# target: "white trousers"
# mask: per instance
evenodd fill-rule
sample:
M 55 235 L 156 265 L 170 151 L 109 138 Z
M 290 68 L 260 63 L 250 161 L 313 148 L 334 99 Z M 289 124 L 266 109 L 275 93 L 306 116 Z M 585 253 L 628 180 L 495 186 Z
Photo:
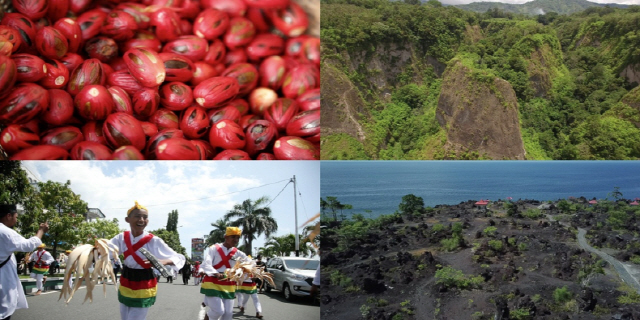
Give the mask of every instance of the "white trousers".
M 251 294 L 247 294 L 239 292 L 236 292 L 236 295 L 238 295 L 238 306 L 244 308 L 246 305 L 250 297 L 252 298 L 253 302 L 255 308 L 257 313 L 262 313 L 262 310 L 260 302 L 257 293 Z
M 38 290 L 43 290 L 43 282 L 44 274 L 38 274 L 32 273 L 30 274 L 31 278 L 36 278 L 36 286 Z
M 120 309 L 121 319 L 124 320 L 145 320 L 148 312 L 149 308 L 145 308 L 129 307 L 121 303 L 120 304 Z
M 205 296 L 204 301 L 209 308 L 207 312 L 210 320 L 232 320 L 233 314 L 233 309 L 234 299 L 224 299 L 217 297 L 211 297 Z

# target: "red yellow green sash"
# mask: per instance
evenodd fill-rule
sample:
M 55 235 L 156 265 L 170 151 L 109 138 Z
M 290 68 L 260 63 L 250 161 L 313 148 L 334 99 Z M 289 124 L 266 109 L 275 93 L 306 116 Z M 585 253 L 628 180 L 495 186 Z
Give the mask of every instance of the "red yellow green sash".
M 120 284 L 118 292 L 118 301 L 129 307 L 147 308 L 151 306 L 155 303 L 157 291 L 157 279 L 154 277 L 151 269 L 130 269 L 125 266 L 120 279 Z
M 240 285 L 238 285 L 236 291 L 239 292 L 247 294 L 252 294 L 257 293 L 257 286 L 255 282 L 244 282 Z
M 208 296 L 213 296 L 218 297 L 224 299 L 235 299 L 236 283 L 233 281 L 224 280 L 220 280 L 214 277 L 210 276 L 205 276 L 201 286 L 200 292 Z
M 34 264 L 33 268 L 32 269 L 32 273 L 37 274 L 47 274 L 49 271 L 49 267 L 50 266 L 43 263 L 41 264 Z

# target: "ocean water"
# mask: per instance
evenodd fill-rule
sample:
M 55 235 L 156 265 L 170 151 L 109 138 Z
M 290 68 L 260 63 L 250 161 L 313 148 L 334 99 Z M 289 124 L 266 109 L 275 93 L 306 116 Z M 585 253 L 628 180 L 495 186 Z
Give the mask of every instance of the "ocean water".
M 552 200 L 571 197 L 581 197 L 603 199 L 618 186 L 626 199 L 633 199 L 640 196 L 640 161 L 635 161 L 321 161 L 321 197 L 334 196 L 343 204 L 351 204 L 354 210 L 345 210 L 345 214 L 362 213 L 367 217 L 374 217 L 395 212 L 403 195 L 412 194 L 423 198 L 426 206 L 434 206 L 440 204 L 457 204 L 464 201 L 485 199 L 496 200 L 511 197 L 515 200 L 521 199 Z

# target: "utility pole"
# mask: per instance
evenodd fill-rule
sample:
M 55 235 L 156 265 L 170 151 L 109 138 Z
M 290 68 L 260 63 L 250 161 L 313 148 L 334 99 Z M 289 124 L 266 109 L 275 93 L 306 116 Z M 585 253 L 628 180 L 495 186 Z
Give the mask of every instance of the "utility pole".
M 292 181 L 294 188 L 294 202 L 295 222 L 295 253 L 296 257 L 299 257 L 299 242 L 298 227 L 297 206 L 296 184 L 296 179 L 294 174 Z

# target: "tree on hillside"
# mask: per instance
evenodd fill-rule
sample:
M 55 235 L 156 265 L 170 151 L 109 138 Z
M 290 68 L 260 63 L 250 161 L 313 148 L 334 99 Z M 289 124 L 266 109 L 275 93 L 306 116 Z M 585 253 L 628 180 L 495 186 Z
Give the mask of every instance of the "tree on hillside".
M 167 232 L 168 231 L 177 232 L 178 218 L 178 212 L 177 210 L 173 210 L 169 213 L 166 227 Z
M 224 242 L 224 236 L 226 232 L 226 228 L 230 226 L 229 220 L 222 219 L 218 219 L 218 220 L 210 225 L 215 228 L 210 231 L 209 235 L 206 240 L 206 246 L 210 246 L 215 244 Z
M 158 237 L 162 239 L 168 246 L 178 253 L 185 255 L 185 257 L 187 256 L 185 248 L 181 245 L 179 236 L 177 232 L 169 231 L 163 228 L 155 230 L 149 232 Z
M 353 209 L 352 205 L 348 204 L 342 204 L 339 200 L 338 202 L 337 197 L 327 196 L 325 201 L 321 199 L 321 209 L 324 201 L 325 211 L 327 208 L 330 210 L 334 220 L 338 222 L 338 217 L 337 213 L 339 209 L 340 212 L 340 218 L 344 221 L 345 217 L 343 213 L 343 210 L 348 209 Z
M 0 204 L 20 204 L 23 208 L 26 214 L 20 215 L 16 229 L 20 231 L 23 236 L 28 236 L 35 233 L 39 227 L 36 224 L 36 219 L 42 211 L 42 203 L 35 190 L 30 184 L 27 176 L 20 166 L 20 161 L 0 161 Z
M 248 199 L 239 204 L 234 205 L 233 209 L 229 211 L 225 214 L 224 219 L 230 220 L 232 218 L 238 218 L 230 223 L 231 226 L 241 227 L 243 231 L 242 236 L 244 242 L 248 247 L 247 254 L 251 255 L 253 240 L 263 234 L 267 237 L 276 232 L 278 227 L 277 223 L 271 215 L 271 209 L 265 206 L 269 200 L 268 197 L 262 197 L 255 201 Z
M 424 208 L 424 203 L 423 198 L 416 196 L 413 194 L 408 194 L 403 196 L 398 208 L 399 208 L 400 213 L 405 214 L 411 215 L 417 213 L 424 213 L 425 209 Z

